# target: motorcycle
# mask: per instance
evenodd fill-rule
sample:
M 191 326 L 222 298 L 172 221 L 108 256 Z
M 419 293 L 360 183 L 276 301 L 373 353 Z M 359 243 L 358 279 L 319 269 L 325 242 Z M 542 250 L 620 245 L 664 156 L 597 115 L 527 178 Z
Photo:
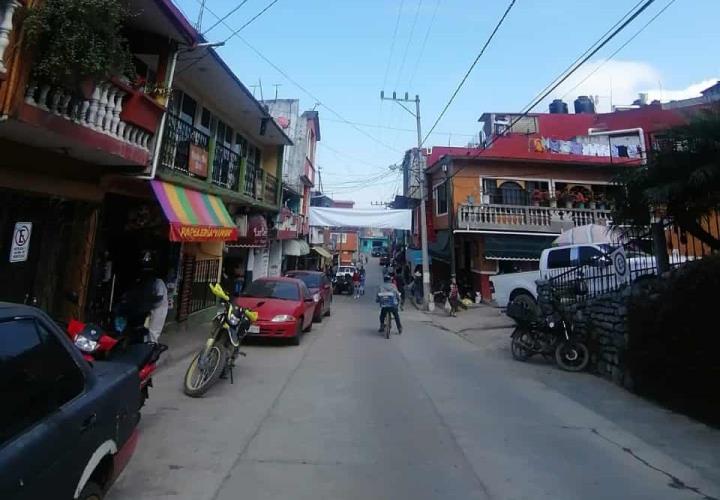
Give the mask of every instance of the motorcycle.
M 108 332 L 95 325 L 82 322 L 72 318 L 67 325 L 66 330 L 67 334 L 86 360 L 90 362 L 98 360 L 108 360 L 124 362 L 138 367 L 143 406 L 149 395 L 149 387 L 152 387 L 152 376 L 157 368 L 157 363 L 162 353 L 168 349 L 167 345 L 151 342 L 138 342 L 129 340 L 136 335 L 129 335 L 122 331 Z
M 193 359 L 185 374 L 183 388 L 185 394 L 191 397 L 200 397 L 224 374 L 229 375 L 231 384 L 233 383 L 233 369 L 237 355 L 246 356 L 239 349 L 242 342 L 247 335 L 250 325 L 258 319 L 258 313 L 241 307 L 232 303 L 228 295 L 218 283 L 209 286 L 212 293 L 221 300 L 218 311 L 212 322 L 212 329 L 204 347 Z
M 571 323 L 555 309 L 548 317 L 541 319 L 535 312 L 520 304 L 511 304 L 507 310 L 507 315 L 515 321 L 517 326 L 511 335 L 511 353 L 514 359 L 524 362 L 537 353 L 550 362 L 554 360 L 561 369 L 573 372 L 583 371 L 587 367 L 590 357 L 588 347 L 574 334 Z

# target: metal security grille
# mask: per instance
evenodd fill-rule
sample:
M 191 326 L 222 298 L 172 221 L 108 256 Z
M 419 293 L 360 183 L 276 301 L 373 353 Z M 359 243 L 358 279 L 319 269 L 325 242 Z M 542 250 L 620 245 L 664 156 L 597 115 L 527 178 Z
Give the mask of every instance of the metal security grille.
M 209 285 L 214 283 L 218 280 L 218 276 L 220 265 L 220 259 L 204 260 L 196 260 L 194 256 L 185 256 L 183 263 L 183 268 L 184 272 L 180 292 L 180 302 L 178 312 L 178 320 L 185 320 L 189 314 L 214 306 L 217 300 L 210 290 Z

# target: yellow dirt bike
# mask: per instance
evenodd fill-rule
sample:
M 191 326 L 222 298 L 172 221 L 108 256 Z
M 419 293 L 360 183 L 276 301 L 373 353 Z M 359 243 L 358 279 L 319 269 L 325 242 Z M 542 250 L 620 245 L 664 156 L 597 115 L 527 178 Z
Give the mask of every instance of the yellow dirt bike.
M 235 305 L 231 302 L 230 298 L 218 283 L 210 286 L 211 292 L 221 300 L 218 311 L 212 322 L 212 329 L 203 349 L 194 357 L 185 375 L 184 382 L 184 393 L 192 397 L 200 397 L 224 374 L 229 376 L 233 384 L 233 369 L 237 355 L 246 356 L 239 349 L 250 325 L 257 320 L 258 313 Z

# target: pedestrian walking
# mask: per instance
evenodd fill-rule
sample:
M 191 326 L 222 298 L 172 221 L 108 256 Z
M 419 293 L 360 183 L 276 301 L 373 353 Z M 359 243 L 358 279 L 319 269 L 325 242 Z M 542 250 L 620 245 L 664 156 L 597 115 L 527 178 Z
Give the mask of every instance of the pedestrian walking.
M 352 276 L 352 281 L 354 292 L 354 299 L 358 299 L 360 295 L 360 273 L 356 270 L 355 270 Z

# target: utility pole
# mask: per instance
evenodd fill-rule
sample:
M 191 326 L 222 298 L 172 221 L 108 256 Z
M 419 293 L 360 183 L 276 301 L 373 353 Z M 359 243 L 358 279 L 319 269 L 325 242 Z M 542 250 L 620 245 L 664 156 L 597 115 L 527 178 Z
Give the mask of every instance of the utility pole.
M 200 4 L 200 7 L 197 21 L 195 26 L 196 30 L 200 33 L 202 33 L 202 23 L 206 0 L 202 0 Z
M 392 92 L 392 97 L 385 97 L 384 89 L 380 94 L 381 100 L 387 100 L 392 101 L 399 105 L 409 113 L 416 118 L 417 146 L 415 153 L 415 173 L 419 186 L 420 203 L 421 245 L 422 251 L 423 289 L 425 293 L 425 301 L 429 310 L 432 311 L 434 308 L 433 296 L 431 290 L 428 248 L 427 221 L 425 186 L 425 179 L 421 149 L 422 147 L 422 140 L 420 106 L 420 99 L 418 94 L 414 99 L 410 99 L 407 91 L 403 97 L 397 97 L 396 92 Z M 402 103 L 415 103 L 415 111 L 414 113 Z

